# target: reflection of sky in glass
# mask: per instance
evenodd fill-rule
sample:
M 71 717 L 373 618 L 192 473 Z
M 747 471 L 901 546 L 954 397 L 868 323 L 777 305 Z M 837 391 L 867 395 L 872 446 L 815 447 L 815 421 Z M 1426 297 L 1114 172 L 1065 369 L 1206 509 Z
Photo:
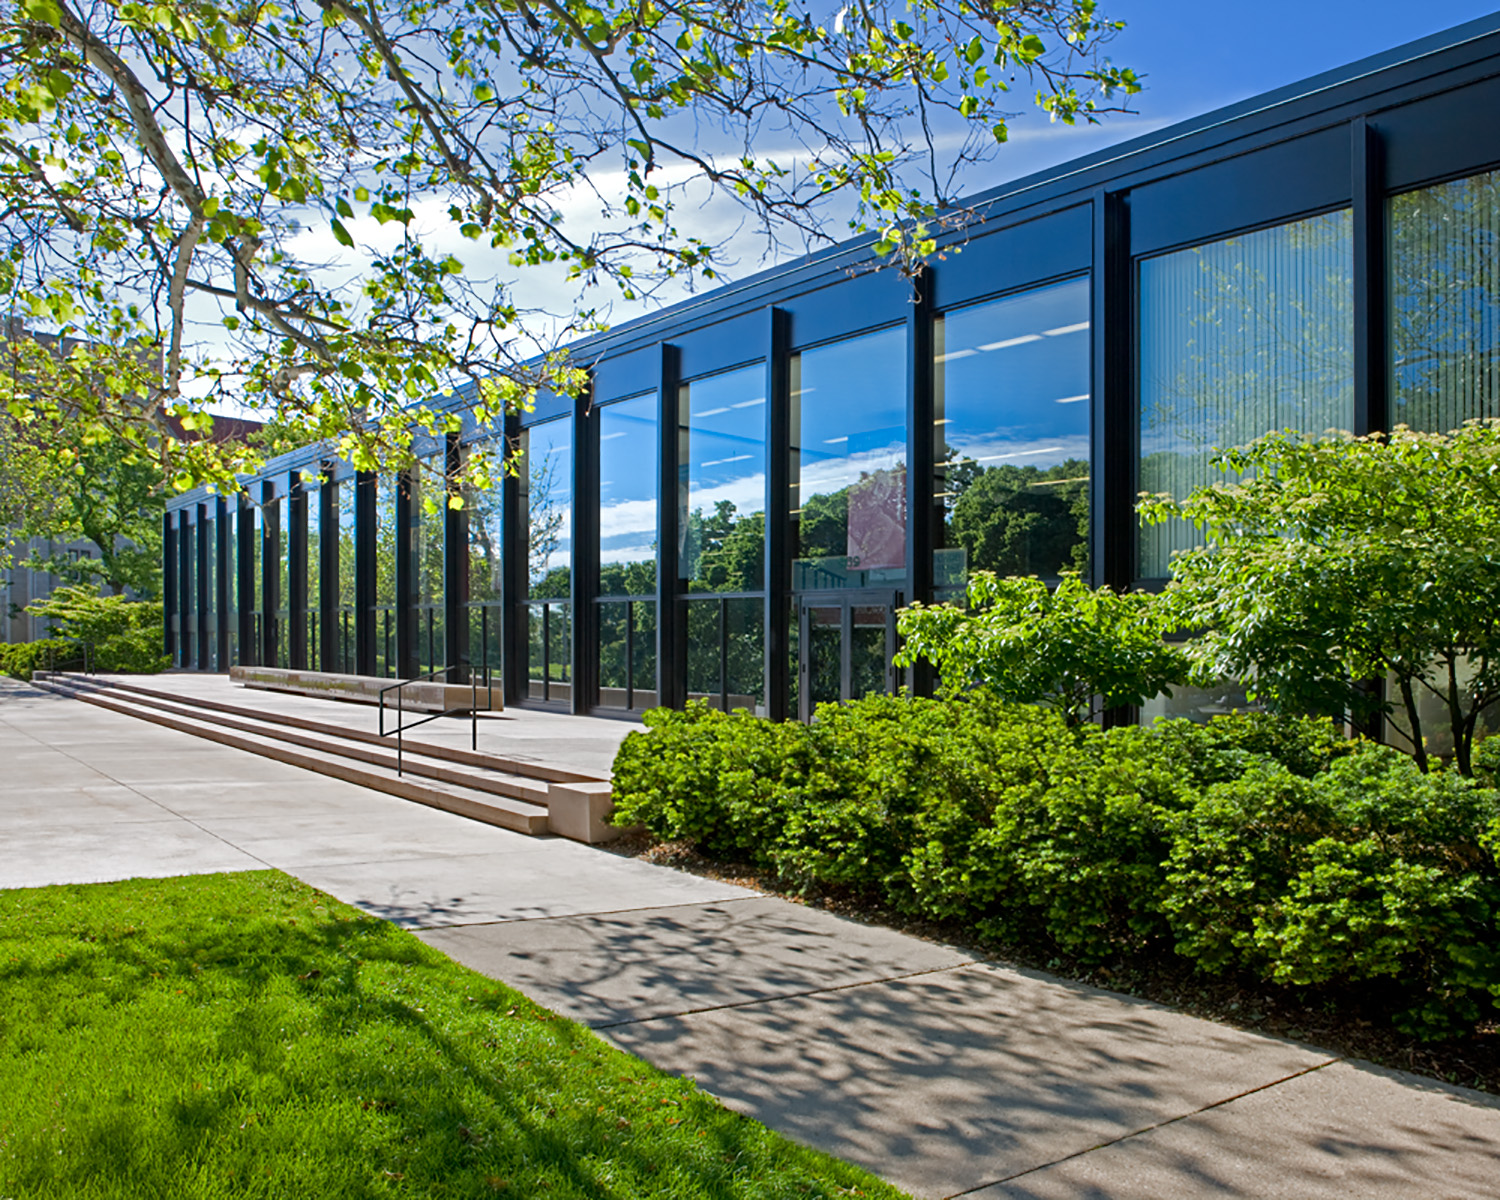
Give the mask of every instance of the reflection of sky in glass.
M 906 329 L 901 326 L 803 352 L 792 359 L 791 475 L 794 510 L 799 510 L 811 496 L 832 493 L 860 480 L 861 474 L 904 465 L 906 442 Z
M 551 544 L 544 560 L 531 562 L 531 582 L 536 583 L 553 569 L 571 564 L 571 494 L 572 472 L 571 423 L 567 417 L 529 427 L 522 434 L 529 523 L 534 539 L 541 532 Z
M 1081 279 L 951 313 L 935 322 L 936 461 L 942 465 L 947 448 L 953 460 L 972 459 L 984 466 L 1052 467 L 1069 459 L 1088 460 L 1090 424 L 1089 283 Z
M 764 510 L 766 393 L 764 365 L 758 365 L 687 383 L 680 392 L 680 420 L 683 427 L 680 469 L 686 481 L 686 512 L 697 510 L 712 512 L 717 501 L 730 500 L 739 516 Z
M 600 531 L 600 557 L 603 564 L 634 562 L 653 559 L 657 529 L 658 447 L 657 395 L 652 393 L 604 405 L 599 411 Z

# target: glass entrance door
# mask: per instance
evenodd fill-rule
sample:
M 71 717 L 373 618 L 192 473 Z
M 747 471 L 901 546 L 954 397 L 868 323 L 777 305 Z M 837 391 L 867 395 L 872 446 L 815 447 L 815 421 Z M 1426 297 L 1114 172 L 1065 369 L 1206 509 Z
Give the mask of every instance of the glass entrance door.
M 890 662 L 896 650 L 896 611 L 900 598 L 892 591 L 859 591 L 802 594 L 798 598 L 799 667 L 798 694 L 799 719 L 810 721 L 819 703 L 847 701 L 880 692 L 894 692 L 897 672 Z

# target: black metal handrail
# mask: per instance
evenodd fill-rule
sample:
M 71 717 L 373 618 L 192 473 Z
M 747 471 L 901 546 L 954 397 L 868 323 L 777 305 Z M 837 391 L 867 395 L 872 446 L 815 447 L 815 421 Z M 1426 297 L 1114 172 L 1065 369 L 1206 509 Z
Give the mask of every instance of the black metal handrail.
M 398 776 L 403 775 L 403 732 L 434 720 L 464 712 L 462 707 L 450 709 L 431 714 L 417 721 L 407 723 L 402 720 L 400 715 L 403 711 L 401 691 L 408 686 L 432 680 L 439 675 L 446 677 L 452 672 L 461 669 L 462 664 L 453 664 L 440 669 L 386 686 L 379 691 L 379 737 L 395 735 L 397 747 Z M 470 670 L 471 704 L 468 709 L 471 719 L 471 749 L 477 752 L 477 707 L 478 673 Z M 393 691 L 397 693 L 393 704 L 396 714 L 396 727 L 388 732 L 385 727 L 386 695 Z
M 53 640 L 67 641 L 82 648 L 81 659 L 84 673 L 90 675 L 95 673 L 94 653 L 95 647 L 93 641 L 62 635 L 48 635 Z M 57 647 L 48 646 L 48 673 L 57 671 Z M 63 660 L 65 667 L 78 659 L 70 658 Z

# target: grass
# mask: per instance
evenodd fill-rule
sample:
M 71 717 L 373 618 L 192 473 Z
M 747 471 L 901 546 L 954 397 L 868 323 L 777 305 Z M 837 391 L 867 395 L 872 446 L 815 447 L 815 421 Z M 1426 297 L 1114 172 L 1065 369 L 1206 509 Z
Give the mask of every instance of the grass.
M 795 1144 L 723 1108 L 688 1082 L 661 1073 L 505 987 L 458 965 L 406 933 L 274 871 L 0 892 L 0 1198 L 180 1200 L 215 1197 L 620 1197 L 725 1198 L 900 1197 L 900 1193 L 857 1168 Z

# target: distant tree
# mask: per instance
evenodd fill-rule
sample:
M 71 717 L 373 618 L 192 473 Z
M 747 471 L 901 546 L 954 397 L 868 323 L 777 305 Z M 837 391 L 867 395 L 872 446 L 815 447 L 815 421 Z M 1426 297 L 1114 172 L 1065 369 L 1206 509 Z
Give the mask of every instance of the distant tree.
M 1400 426 L 1389 435 L 1304 437 L 1290 432 L 1274 434 L 1217 458 L 1221 470 L 1244 476 L 1236 483 L 1200 488 L 1183 500 L 1146 496 L 1139 507 L 1146 522 L 1186 519 L 1204 531 L 1208 544 L 1176 555 L 1164 601 L 1175 623 L 1196 633 L 1187 650 L 1200 677 L 1243 679 L 1257 699 L 1284 711 L 1358 717 L 1392 710 L 1424 771 L 1430 763 L 1420 703 L 1424 695 L 1438 702 L 1459 772 L 1472 774 L 1472 746 L 1483 719 L 1500 701 L 1500 421 L 1468 422 L 1452 434 L 1415 433 Z M 1391 679 L 1396 704 L 1385 704 L 1366 682 Z
M 965 550 L 970 569 L 990 570 L 1001 575 L 1036 575 L 1053 577 L 1066 570 L 1087 571 L 1089 564 L 1089 464 L 1071 459 L 1047 469 L 1007 465 L 968 472 L 950 466 L 947 488 L 954 493 L 949 519 L 949 540 Z

